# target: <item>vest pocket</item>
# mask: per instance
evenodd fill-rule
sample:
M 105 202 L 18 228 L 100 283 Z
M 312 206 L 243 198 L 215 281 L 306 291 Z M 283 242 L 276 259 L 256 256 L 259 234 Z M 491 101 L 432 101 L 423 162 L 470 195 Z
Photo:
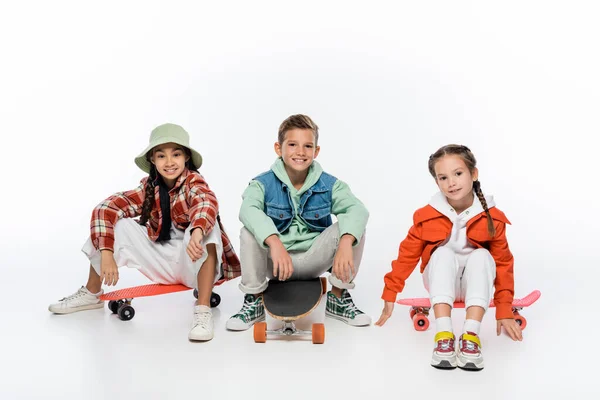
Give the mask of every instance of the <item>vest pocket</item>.
M 288 220 L 292 218 L 293 216 L 290 208 L 282 208 L 267 204 L 266 207 L 266 214 L 271 218 L 275 220 L 282 221 Z
M 326 206 L 316 209 L 309 210 L 305 210 L 302 214 L 302 217 L 309 222 L 313 223 L 319 220 L 329 217 L 331 212 L 330 210 L 330 206 L 326 204 Z

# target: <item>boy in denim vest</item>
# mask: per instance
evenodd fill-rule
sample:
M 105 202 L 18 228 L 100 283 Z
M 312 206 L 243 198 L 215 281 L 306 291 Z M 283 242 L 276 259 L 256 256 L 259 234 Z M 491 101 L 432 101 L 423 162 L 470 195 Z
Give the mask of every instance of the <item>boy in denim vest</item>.
M 239 287 L 245 294 L 244 303 L 240 311 L 228 320 L 226 326 L 230 330 L 246 330 L 255 323 L 266 319 L 261 293 L 267 288 L 269 279 L 288 280 L 299 280 L 315 278 L 327 271 L 332 271 L 329 280 L 333 289 L 327 293 L 326 316 L 340 320 L 354 326 L 370 325 L 372 319 L 356 307 L 348 291 L 356 286 L 353 282 L 359 268 L 365 241 L 364 234 L 369 215 L 367 209 L 352 193 L 347 184 L 324 172 L 315 159 L 319 153 L 317 125 L 306 115 L 292 115 L 280 125 L 278 139 L 274 146 L 278 158 L 269 171 L 254 178 L 244 192 L 239 220 L 244 224 L 240 234 L 242 278 Z M 336 216 L 338 222 L 332 223 L 331 214 Z

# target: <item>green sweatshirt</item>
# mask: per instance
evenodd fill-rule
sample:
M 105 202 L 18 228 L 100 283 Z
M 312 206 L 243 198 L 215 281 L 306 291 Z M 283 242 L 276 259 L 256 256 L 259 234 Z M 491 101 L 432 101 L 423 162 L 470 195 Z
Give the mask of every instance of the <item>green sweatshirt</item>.
M 320 232 L 310 231 L 308 227 L 301 219 L 298 214 L 298 205 L 303 194 L 318 181 L 323 171 L 322 167 L 315 160 L 309 168 L 308 174 L 304 183 L 300 190 L 295 189 L 288 176 L 281 158 L 277 158 L 271 169 L 280 180 L 288 187 L 296 213 L 288 230 L 283 234 L 279 233 L 273 221 L 264 213 L 264 198 L 265 194 L 263 185 L 258 181 L 252 180 L 242 195 L 243 200 L 239 215 L 239 219 L 247 229 L 251 232 L 262 247 L 267 248 L 264 242 L 268 237 L 274 234 L 278 235 L 283 244 L 288 251 L 307 251 Z M 350 234 L 356 238 L 354 245 L 357 245 L 365 231 L 369 215 L 368 211 L 362 202 L 354 196 L 347 184 L 338 179 L 335 183 L 332 190 L 332 214 L 337 218 L 340 232 L 340 237 L 345 234 Z

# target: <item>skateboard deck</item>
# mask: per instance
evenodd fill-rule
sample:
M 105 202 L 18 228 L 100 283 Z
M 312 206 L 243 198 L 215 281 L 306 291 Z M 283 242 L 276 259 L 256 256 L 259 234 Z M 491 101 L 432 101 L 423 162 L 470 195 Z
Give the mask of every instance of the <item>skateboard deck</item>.
M 100 300 L 109 300 L 108 307 L 113 313 L 118 315 L 121 320 L 127 321 L 132 319 L 135 314 L 135 309 L 130 305 L 134 298 L 160 295 L 190 290 L 191 288 L 181 284 L 149 284 L 121 289 L 100 295 Z M 217 293 L 212 293 L 210 301 L 212 307 L 218 306 L 220 302 L 220 297 Z M 194 297 L 198 298 L 197 288 L 193 290 Z
M 396 303 L 409 306 L 411 307 L 410 316 L 413 321 L 415 329 L 421 331 L 427 330 L 429 325 L 429 321 L 427 317 L 431 308 L 430 300 L 427 298 L 406 298 L 397 300 Z M 513 312 L 515 319 L 522 329 L 526 329 L 527 321 L 519 312 L 524 308 L 528 307 L 535 303 L 541 296 L 541 292 L 538 290 L 534 290 L 526 296 L 520 299 L 514 299 L 512 304 Z M 464 308 L 465 306 L 464 302 L 454 302 L 453 308 Z M 492 299 L 489 306 L 491 308 L 496 307 Z
M 114 300 L 129 299 L 166 294 L 182 291 L 190 290 L 191 288 L 181 284 L 168 285 L 162 284 L 148 284 L 139 286 L 126 288 L 107 293 L 100 296 L 100 300 Z
M 325 278 L 314 278 L 314 279 L 298 281 L 285 281 L 271 280 L 267 288 L 263 294 L 263 300 L 265 309 L 269 315 L 275 319 L 283 321 L 285 325 L 281 329 L 274 331 L 267 331 L 266 322 L 259 322 L 254 325 L 254 338 L 256 343 L 265 343 L 267 333 L 288 335 L 286 336 L 312 333 L 313 343 L 318 343 L 320 344 L 324 342 L 324 325 L 316 323 L 312 325 L 312 331 L 301 331 L 295 328 L 294 322 L 312 312 L 318 305 L 324 293 L 326 293 L 327 285 Z

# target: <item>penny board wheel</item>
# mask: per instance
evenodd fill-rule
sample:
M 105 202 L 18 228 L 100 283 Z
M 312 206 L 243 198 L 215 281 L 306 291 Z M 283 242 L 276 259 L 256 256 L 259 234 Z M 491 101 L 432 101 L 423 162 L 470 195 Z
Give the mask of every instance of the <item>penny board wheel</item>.
M 428 329 L 429 325 L 429 319 L 422 313 L 416 313 L 413 317 L 413 322 L 415 330 L 420 331 L 425 331 Z

